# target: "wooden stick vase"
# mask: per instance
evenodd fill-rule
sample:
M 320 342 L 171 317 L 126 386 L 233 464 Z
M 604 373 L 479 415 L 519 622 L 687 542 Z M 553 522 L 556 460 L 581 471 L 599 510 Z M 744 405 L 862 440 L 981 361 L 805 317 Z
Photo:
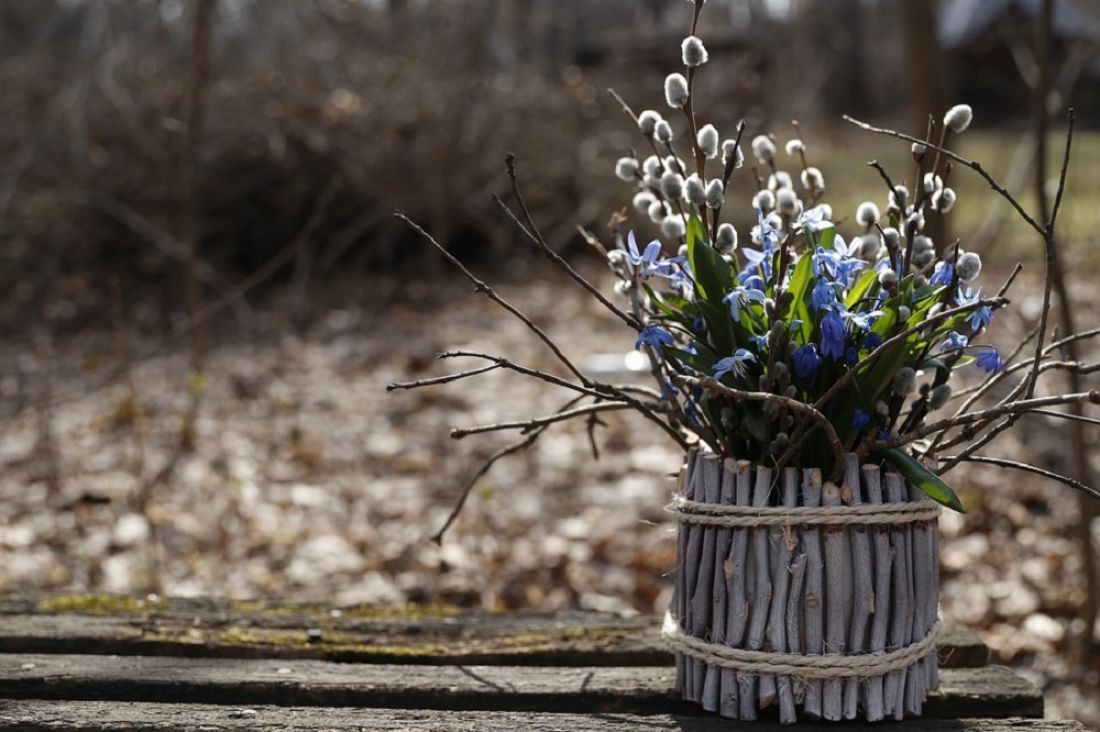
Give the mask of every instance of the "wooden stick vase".
M 842 485 L 822 481 L 820 470 L 787 468 L 778 473 L 769 468 L 693 450 L 687 457 L 672 506 L 679 522 L 678 563 L 673 603 L 662 637 L 676 655 L 676 690 L 685 699 L 730 719 L 755 720 L 761 711 L 776 706 L 781 723 L 795 723 L 801 713 L 811 719 L 873 721 L 919 715 L 928 692 L 938 686 L 937 638 L 942 627 L 939 618 L 938 506 L 899 474 L 847 457 Z

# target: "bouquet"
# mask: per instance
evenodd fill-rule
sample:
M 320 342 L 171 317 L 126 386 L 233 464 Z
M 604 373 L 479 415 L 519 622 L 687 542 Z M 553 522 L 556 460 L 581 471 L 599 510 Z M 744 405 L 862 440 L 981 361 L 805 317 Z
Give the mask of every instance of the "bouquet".
M 524 236 L 629 328 L 635 347 L 647 355 L 654 386 L 603 383 L 582 371 L 544 330 L 470 271 L 420 227 L 398 214 L 488 296 L 521 321 L 550 348 L 567 372 L 564 376 L 534 369 L 493 354 L 453 351 L 442 356 L 481 359 L 485 366 L 441 377 L 390 385 L 392 389 L 439 385 L 505 367 L 569 392 L 572 398 L 556 413 L 527 420 L 452 431 L 454 437 L 499 430 L 519 430 L 523 438 L 495 453 L 463 490 L 455 514 L 473 485 L 498 459 L 528 447 L 552 424 L 581 417 L 593 433 L 604 410 L 635 409 L 686 449 L 697 444 L 716 454 L 774 468 L 815 467 L 837 482 L 843 473 L 846 454 L 893 467 L 932 499 L 961 512 L 960 499 L 942 475 L 963 461 L 985 462 L 1041 474 L 1093 495 L 1100 495 L 1077 480 L 1023 463 L 976 454 L 1028 412 L 1073 418 L 1051 406 L 1100 403 L 1098 391 L 1035 396 L 1040 375 L 1054 368 L 1086 370 L 1086 365 L 1056 360 L 1058 347 L 1097 334 L 1094 330 L 1047 341 L 1056 222 L 1072 140 L 1072 111 L 1058 190 L 1049 222 L 1038 222 L 978 163 L 949 150 L 948 143 L 969 128 L 974 114 L 968 105 L 955 105 L 920 138 L 848 119 L 859 127 L 909 143 L 914 164 L 910 176 L 898 183 L 877 161 L 869 162 L 883 182 L 883 199 L 861 203 L 851 217 L 825 203 L 826 182 L 795 122 L 796 136 L 779 147 L 774 136 L 760 133 L 747 142 L 751 160 L 742 152 L 743 121 L 727 140 L 696 114 L 695 81 L 710 59 L 697 30 L 704 0 L 695 0 L 691 31 L 681 44 L 683 70 L 666 76 L 663 95 L 672 119 L 651 108 L 637 114 L 612 91 L 639 130 L 646 157 L 633 153 L 616 161 L 615 175 L 635 187 L 631 207 L 638 220 L 650 219 L 661 235 L 643 245 L 628 214 L 613 216 L 609 243 L 584 230 L 585 239 L 604 255 L 617 280 L 614 295 L 605 294 L 547 244 L 524 200 L 514 158 L 506 159 L 513 201 L 496 200 Z M 1019 264 L 995 291 L 981 285 L 982 258 L 959 242 L 936 241 L 940 223 L 959 203 L 948 179 L 958 166 L 982 176 L 1042 238 L 1048 261 L 1043 312 L 1030 337 L 1006 357 L 982 339 L 1021 269 Z M 758 192 L 746 201 L 726 200 L 734 175 L 751 175 Z M 723 215 L 738 207 L 750 208 L 757 224 L 742 235 Z M 983 375 L 979 384 L 959 389 L 955 375 L 966 369 Z M 1005 387 L 997 401 L 982 404 L 997 386 Z

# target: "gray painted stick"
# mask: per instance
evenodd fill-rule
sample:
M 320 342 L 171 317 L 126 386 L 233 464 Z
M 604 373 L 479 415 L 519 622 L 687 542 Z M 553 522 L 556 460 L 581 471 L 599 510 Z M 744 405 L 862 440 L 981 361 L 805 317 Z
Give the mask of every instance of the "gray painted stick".
M 803 593 L 806 565 L 806 555 L 803 551 L 795 556 L 791 566 L 791 578 L 787 608 L 787 645 L 790 652 L 801 653 L 803 648 L 802 637 L 802 618 L 804 603 Z M 795 704 L 801 704 L 805 696 L 805 686 L 804 681 L 796 677 L 791 677 L 791 685 Z
M 852 584 L 851 576 L 852 570 L 851 557 L 846 544 L 846 530 L 844 526 L 826 526 L 824 533 L 825 575 L 827 586 L 825 595 L 826 611 L 825 634 L 825 655 L 846 655 L 848 619 L 850 612 L 851 596 L 847 590 Z M 822 717 L 827 720 L 840 720 L 843 715 L 843 679 L 828 679 L 823 683 L 822 702 Z M 830 481 L 824 484 L 821 500 L 826 507 L 842 505 L 841 488 Z
M 677 544 L 678 558 L 672 605 L 682 632 L 686 632 L 688 627 L 686 623 L 687 606 L 686 577 L 686 562 L 688 539 L 690 524 L 680 523 L 677 527 Z M 693 498 L 691 475 L 698 450 L 692 448 L 687 455 L 679 476 L 677 492 L 689 500 Z M 688 660 L 686 656 L 676 654 L 676 674 L 675 689 L 682 696 L 686 696 L 686 671 Z
M 718 527 L 715 533 L 714 564 L 712 573 L 711 590 L 712 604 L 710 641 L 717 644 L 725 643 L 725 637 L 727 614 L 727 588 L 725 574 L 725 564 L 728 559 L 731 542 L 731 527 Z M 706 666 L 703 699 L 703 707 L 708 711 L 719 711 L 720 705 L 722 668 L 715 666 Z M 717 502 L 723 505 L 733 504 L 736 463 L 727 457 L 721 464 L 720 487 Z
M 853 563 L 853 603 L 847 651 L 851 654 L 863 653 L 866 647 L 867 626 L 874 604 L 873 579 L 874 569 L 871 558 L 870 539 L 867 526 L 857 525 L 851 528 L 850 535 Z M 863 501 L 860 486 L 860 469 L 858 457 L 850 453 L 847 457 L 842 498 L 854 506 L 862 505 Z M 843 714 L 845 719 L 851 720 L 857 718 L 860 696 L 860 690 L 864 685 L 859 678 L 845 679 Z
M 885 653 L 891 606 L 891 566 L 894 560 L 894 551 L 890 544 L 890 529 L 884 525 L 873 529 L 875 563 L 874 574 L 873 617 L 870 638 L 870 651 L 879 655 Z M 885 718 L 882 675 L 865 680 L 865 710 L 867 721 L 879 721 Z M 874 504 L 882 504 L 882 490 L 880 470 L 877 466 L 865 465 L 863 470 L 868 502 Z
M 772 572 L 774 590 L 767 632 L 772 651 L 781 653 L 789 650 L 786 630 L 788 595 L 791 577 L 790 560 L 797 543 L 794 529 L 790 526 L 773 528 L 771 541 L 777 545 L 776 556 Z M 779 705 L 780 722 L 784 724 L 793 724 L 797 718 L 790 676 L 779 676 L 775 680 Z M 798 470 L 794 468 L 785 468 L 782 477 L 782 506 L 792 508 L 797 505 L 799 482 Z M 761 683 L 761 706 L 765 706 L 765 685 Z
M 907 567 L 909 559 L 906 549 L 905 528 L 891 530 L 891 544 L 895 553 L 892 571 L 892 602 L 890 637 L 890 649 L 895 650 L 906 645 L 910 636 L 910 626 L 907 612 L 911 605 Z M 888 673 L 884 687 L 884 700 L 887 712 L 892 712 L 895 719 L 904 719 L 905 682 L 906 669 Z M 904 479 L 898 473 L 888 472 L 885 476 L 887 498 L 889 502 L 901 502 L 905 493 Z
M 913 599 L 914 613 L 910 641 L 914 643 L 923 639 L 930 627 L 928 620 L 928 607 L 932 585 L 929 545 L 929 531 L 927 522 L 910 525 L 912 548 L 910 565 L 912 573 Z M 927 693 L 926 657 L 911 666 L 907 681 L 907 711 L 915 715 L 920 715 L 923 703 Z M 910 501 L 918 501 L 924 498 L 923 494 L 914 484 L 908 483 L 908 492 Z
M 823 621 L 824 599 L 822 548 L 819 527 L 808 527 L 802 532 L 806 553 L 805 618 L 806 655 L 821 655 L 824 648 Z M 803 505 L 813 507 L 820 506 L 822 485 L 820 470 L 808 469 L 803 472 Z M 810 717 L 820 718 L 822 713 L 822 680 L 808 680 L 803 708 Z
M 754 580 L 747 643 L 747 649 L 758 650 L 762 649 L 772 590 L 768 564 L 769 556 L 768 527 L 752 527 L 750 530 L 752 542 L 751 559 L 754 575 Z M 741 719 L 756 720 L 757 696 L 756 676 L 744 673 L 740 680 L 740 699 Z M 757 465 L 752 502 L 752 506 L 767 506 L 771 488 L 771 469 Z
M 683 630 L 688 635 L 693 635 L 695 626 L 692 594 L 698 578 L 700 553 L 701 553 L 704 533 L 702 525 L 688 524 L 688 537 L 685 562 L 684 593 L 685 597 L 684 602 L 686 609 L 684 617 Z M 703 465 L 705 461 L 704 456 L 700 454 L 695 459 L 688 484 L 688 492 L 692 499 L 698 501 L 704 499 Z M 686 659 L 685 698 L 691 701 L 698 701 L 701 689 L 697 689 L 695 675 L 696 660 L 690 657 Z
M 748 621 L 747 578 L 747 563 L 749 529 L 736 527 L 732 532 L 730 553 L 725 568 L 728 601 L 727 608 L 726 641 L 730 647 L 742 647 Z M 739 719 L 739 691 L 740 679 L 734 669 L 723 669 L 721 677 L 721 693 L 720 714 L 733 719 Z M 751 463 L 741 460 L 736 463 L 734 503 L 745 506 L 751 504 L 752 482 Z
M 703 536 L 701 548 L 695 556 L 699 564 L 695 582 L 692 587 L 691 600 L 691 635 L 697 639 L 707 640 L 713 607 L 712 598 L 712 587 L 715 559 L 715 549 L 717 526 L 701 526 Z M 708 503 L 718 503 L 721 490 L 721 462 L 716 456 L 709 454 L 702 457 L 701 474 L 702 499 Z M 703 661 L 694 660 L 692 686 L 694 700 L 707 706 L 704 697 L 704 690 L 707 665 Z M 717 711 L 717 694 L 715 694 L 715 702 L 713 711 Z M 696 485 L 696 496 L 700 494 L 699 485 Z
M 934 625 L 938 620 L 938 606 L 940 594 L 940 571 L 939 532 L 938 521 L 934 521 L 929 524 L 930 538 L 930 565 L 932 569 L 932 592 L 929 610 L 930 614 L 930 622 Z M 931 690 L 939 687 L 939 663 L 937 654 L 931 654 L 929 658 L 927 689 Z

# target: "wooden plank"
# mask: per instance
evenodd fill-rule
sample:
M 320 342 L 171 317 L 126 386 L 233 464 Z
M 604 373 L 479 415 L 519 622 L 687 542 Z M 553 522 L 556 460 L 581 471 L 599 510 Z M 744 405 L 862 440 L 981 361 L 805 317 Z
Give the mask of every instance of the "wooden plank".
M 373 663 L 643 666 L 672 664 L 672 658 L 658 639 L 659 616 L 625 617 L 610 613 L 487 613 L 444 606 L 344 607 L 199 600 L 140 600 L 103 595 L 0 599 L 0 652 L 69 653 L 255 658 L 320 659 Z M 972 630 L 956 629 L 947 631 L 939 652 L 945 666 L 966 667 L 986 665 L 990 651 Z
M 687 717 L 665 714 L 652 716 L 465 711 L 351 709 L 316 707 L 235 707 L 189 704 L 47 701 L 0 702 L 0 730 L 67 732 L 142 732 L 152 729 L 200 729 L 206 732 L 282 732 L 292 730 L 348 730 L 460 732 L 489 732 L 521 730 L 532 732 L 583 730 L 590 732 L 632 732 L 636 730 L 692 730 L 696 732 L 726 732 L 739 723 L 714 717 Z M 1019 719 L 932 720 L 922 719 L 891 724 L 890 729 L 899 732 L 1085 732 L 1086 728 L 1080 722 Z M 755 722 L 750 724 L 753 732 L 778 732 L 789 729 L 772 722 Z M 798 729 L 813 732 L 834 731 L 835 724 L 800 724 Z
M 15 654 L 0 656 L 0 697 L 25 698 L 181 702 L 229 704 L 264 704 L 572 712 L 691 713 L 699 708 L 674 699 L 672 692 L 675 672 L 672 667 L 540 667 L 347 664 L 305 660 L 201 659 L 161 657 Z M 944 670 L 939 691 L 931 695 L 923 710 L 927 717 L 1040 717 L 1044 711 L 1040 690 L 1002 666 Z

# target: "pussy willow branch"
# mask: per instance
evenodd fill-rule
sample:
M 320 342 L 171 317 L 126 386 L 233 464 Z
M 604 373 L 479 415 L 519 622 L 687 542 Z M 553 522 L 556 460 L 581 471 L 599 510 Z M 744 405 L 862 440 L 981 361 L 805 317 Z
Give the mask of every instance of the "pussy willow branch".
M 1028 464 L 999 458 L 971 455 L 959 455 L 957 456 L 946 456 L 944 459 L 956 464 L 962 461 L 990 464 L 1036 474 L 1060 482 L 1096 499 L 1100 499 L 1100 492 L 1072 478 Z
M 402 213 L 398 212 L 394 216 L 403 222 L 435 248 L 468 279 L 474 283 L 476 291 L 483 293 L 519 320 L 541 340 L 554 354 L 563 365 L 584 385 L 590 386 L 590 381 L 579 369 L 561 350 L 551 338 L 525 314 L 502 297 L 491 287 L 468 270 L 457 258 L 441 245 L 425 230 Z
M 604 396 L 601 392 L 589 387 L 582 386 L 540 370 L 518 364 L 500 356 L 471 351 L 456 350 L 443 353 L 439 355 L 439 359 L 445 359 L 465 357 L 476 358 L 491 361 L 497 366 L 517 372 L 590 397 L 599 398 Z
M 710 377 L 681 377 L 676 380 L 687 387 L 696 386 L 722 395 L 736 401 L 750 401 L 769 402 L 784 406 L 793 411 L 806 415 L 822 427 L 833 450 L 836 458 L 833 479 L 837 480 L 843 472 L 845 463 L 845 450 L 833 426 L 825 416 L 813 406 L 796 399 L 768 392 L 752 392 L 731 388 Z
M 495 463 L 501 459 L 510 455 L 524 450 L 534 444 L 549 425 L 536 428 L 523 438 L 504 447 L 491 455 L 465 484 L 452 510 L 439 530 L 431 538 L 437 544 L 441 544 L 444 535 L 460 514 L 469 495 L 479 480 L 486 475 Z M 561 411 L 569 410 L 584 398 L 579 395 L 562 406 Z
M 639 332 L 643 325 L 634 317 L 620 309 L 603 295 L 601 291 L 578 272 L 562 257 L 550 247 L 533 220 L 519 184 L 514 155 L 510 153 L 505 157 L 507 173 L 511 183 L 512 190 L 523 217 L 522 223 L 508 205 L 499 196 L 493 195 L 494 199 L 527 237 L 541 248 L 545 256 L 565 272 L 577 283 L 599 301 L 602 305 L 632 328 Z
M 620 411 L 635 408 L 628 404 L 617 402 L 605 402 L 576 408 L 546 416 L 522 420 L 489 424 L 468 428 L 455 428 L 451 430 L 450 436 L 454 439 L 461 439 L 469 435 L 517 429 L 527 433 L 536 428 L 559 422 L 571 420 L 578 417 L 612 411 Z

